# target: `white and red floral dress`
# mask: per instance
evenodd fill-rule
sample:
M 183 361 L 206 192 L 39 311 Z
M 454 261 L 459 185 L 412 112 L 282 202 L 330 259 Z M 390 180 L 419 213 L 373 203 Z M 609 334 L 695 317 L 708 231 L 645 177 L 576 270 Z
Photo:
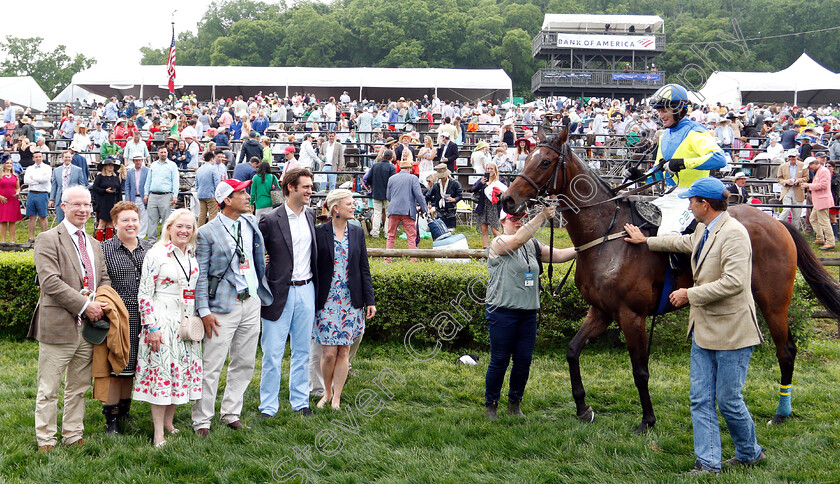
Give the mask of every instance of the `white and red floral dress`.
M 159 405 L 181 404 L 201 398 L 203 366 L 201 342 L 183 341 L 180 336 L 181 308 L 190 315 L 194 310 L 194 299 L 183 300 L 182 289 L 194 290 L 199 276 L 198 263 L 191 249 L 185 254 L 170 242 L 162 246 L 156 244 L 145 256 L 138 294 L 141 328 L 136 371 L 132 399 Z M 147 340 L 149 329 L 160 327 L 162 341 L 159 352 L 152 352 Z

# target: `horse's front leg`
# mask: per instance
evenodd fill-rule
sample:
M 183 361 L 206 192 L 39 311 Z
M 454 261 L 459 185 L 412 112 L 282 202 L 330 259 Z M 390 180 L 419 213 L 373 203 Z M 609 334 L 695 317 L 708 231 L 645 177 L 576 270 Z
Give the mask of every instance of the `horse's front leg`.
M 645 332 L 645 317 L 627 310 L 620 315 L 619 323 L 625 336 L 631 360 L 633 376 L 640 398 L 642 409 L 642 420 L 636 431 L 637 434 L 642 434 L 655 425 L 656 420 L 649 392 L 648 350 Z
M 579 419 L 586 422 L 594 422 L 594 412 L 585 402 L 585 391 L 582 382 L 580 371 L 579 358 L 583 349 L 588 342 L 596 338 L 604 332 L 611 321 L 611 319 L 601 311 L 593 306 L 590 306 L 586 317 L 580 329 L 570 343 L 567 352 L 572 392 L 576 405 L 576 412 Z

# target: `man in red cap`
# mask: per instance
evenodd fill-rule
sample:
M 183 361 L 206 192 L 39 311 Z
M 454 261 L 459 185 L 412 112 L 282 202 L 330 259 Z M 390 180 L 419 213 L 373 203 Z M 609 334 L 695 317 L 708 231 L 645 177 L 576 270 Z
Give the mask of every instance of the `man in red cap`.
M 255 218 L 250 212 L 250 197 L 246 189 L 252 182 L 227 179 L 217 185 L 214 196 L 220 207 L 220 215 L 198 229 L 196 255 L 201 276 L 196 287 L 195 302 L 196 309 L 205 326 L 202 397 L 192 408 L 193 428 L 198 436 L 207 437 L 214 414 L 220 372 L 228 355 L 230 360 L 225 391 L 220 410 L 220 422 L 235 430 L 246 429 L 240 419 L 244 395 L 253 375 L 257 345 L 260 331 L 260 312 L 262 304 L 270 304 L 273 299 L 265 278 L 265 244 Z

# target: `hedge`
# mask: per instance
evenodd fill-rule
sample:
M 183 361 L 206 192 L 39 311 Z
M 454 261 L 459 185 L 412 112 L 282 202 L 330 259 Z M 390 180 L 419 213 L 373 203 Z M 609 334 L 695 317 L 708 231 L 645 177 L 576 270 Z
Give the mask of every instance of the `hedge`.
M 480 262 L 462 263 L 413 262 L 398 259 L 389 264 L 373 257 L 371 267 L 378 315 L 367 323 L 365 339 L 403 343 L 407 341 L 417 350 L 439 343 L 446 349 L 478 347 L 486 348 L 489 343 L 484 314 L 483 300 L 487 279 L 486 265 Z M 17 339 L 25 336 L 38 296 L 38 290 L 34 283 L 34 264 L 31 252 L 0 253 L 0 334 Z M 573 272 L 558 298 L 552 297 L 547 289 L 542 292 L 542 308 L 537 342 L 540 347 L 564 346 L 576 333 L 589 308 L 575 287 Z M 789 320 L 798 345 L 806 344 L 811 334 L 810 311 L 817 303 L 808 286 L 798 276 Z M 658 318 L 653 344 L 683 344 L 687 309 Z M 555 272 L 554 285 L 558 284 L 565 271 L 565 266 Z M 610 331 L 614 339 L 621 338 L 617 331 Z M 547 274 L 543 273 L 543 286 L 547 288 Z

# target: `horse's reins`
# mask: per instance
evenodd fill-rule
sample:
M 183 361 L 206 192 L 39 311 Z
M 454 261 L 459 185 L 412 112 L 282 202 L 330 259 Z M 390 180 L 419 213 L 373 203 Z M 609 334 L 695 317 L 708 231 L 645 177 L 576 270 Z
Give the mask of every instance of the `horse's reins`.
M 547 206 L 550 202 L 541 195 L 548 193 L 547 186 L 551 186 L 554 191 L 558 191 L 558 173 L 565 184 L 565 154 L 569 148 L 568 143 L 564 143 L 560 150 L 550 145 L 542 143 L 536 148 L 545 148 L 558 154 L 559 160 L 555 165 L 555 169 L 548 181 L 541 186 L 536 183 L 532 178 L 522 172 L 514 176 L 521 177 L 533 187 L 537 193 L 537 198 L 530 200 Z M 606 203 L 619 201 L 642 192 L 647 189 L 661 182 L 661 180 L 655 180 L 602 201 L 587 205 L 567 205 L 563 207 L 558 207 L 554 210 L 561 212 L 571 210 L 577 210 L 596 207 Z M 626 231 L 608 234 L 613 228 L 617 218 L 619 208 L 617 205 L 615 214 L 605 235 L 580 246 L 575 247 L 576 252 L 581 252 L 601 244 L 627 236 Z M 649 177 L 662 169 L 662 165 L 658 165 L 639 177 L 616 188 L 616 191 L 631 185 L 639 180 Z M 551 262 L 549 262 L 549 283 L 551 288 L 552 274 Z M 553 249 L 553 222 L 550 227 L 551 231 L 551 249 Z

